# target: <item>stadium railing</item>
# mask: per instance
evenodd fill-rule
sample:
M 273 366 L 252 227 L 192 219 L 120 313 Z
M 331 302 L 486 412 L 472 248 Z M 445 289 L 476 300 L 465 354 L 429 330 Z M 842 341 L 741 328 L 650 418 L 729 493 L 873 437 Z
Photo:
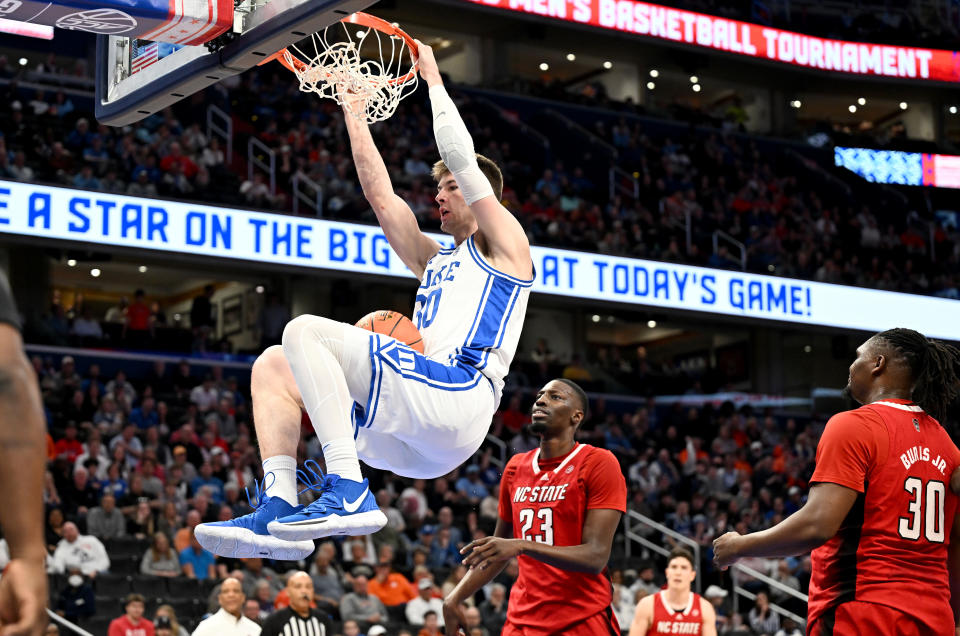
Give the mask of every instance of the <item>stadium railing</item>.
M 805 605 L 808 601 L 808 596 L 750 567 L 740 564 L 734 564 L 731 568 L 731 576 L 733 580 L 733 613 L 739 613 L 739 597 L 742 596 L 751 601 L 756 599 L 757 595 L 740 585 L 740 577 L 745 575 L 763 583 L 770 587 L 799 600 Z M 796 621 L 800 626 L 805 628 L 806 619 L 777 604 L 770 602 L 770 609 L 780 615 Z
M 681 534 L 658 522 L 633 510 L 628 510 L 624 518 L 624 526 L 625 554 L 628 559 L 632 556 L 632 542 L 636 542 L 658 554 L 665 557 L 669 556 L 670 550 L 661 544 L 650 540 L 635 530 L 639 526 L 643 526 L 667 536 L 689 548 L 693 552 L 696 563 L 701 563 L 701 549 L 699 544 L 691 538 Z M 694 579 L 695 590 L 698 594 L 702 592 L 702 577 L 698 576 Z
M 70 633 L 77 634 L 80 636 L 94 636 L 94 635 L 68 620 L 60 616 L 48 608 L 47 611 L 51 621 L 58 623 L 62 627 L 66 628 Z

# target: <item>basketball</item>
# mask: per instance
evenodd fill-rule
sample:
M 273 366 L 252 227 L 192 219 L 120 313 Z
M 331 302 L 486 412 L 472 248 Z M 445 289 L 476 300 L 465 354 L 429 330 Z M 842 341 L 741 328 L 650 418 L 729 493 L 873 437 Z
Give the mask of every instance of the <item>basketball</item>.
M 356 323 L 357 327 L 392 337 L 406 344 L 420 353 L 424 353 L 422 338 L 420 333 L 409 318 L 400 313 L 388 310 L 377 310 L 366 315 Z

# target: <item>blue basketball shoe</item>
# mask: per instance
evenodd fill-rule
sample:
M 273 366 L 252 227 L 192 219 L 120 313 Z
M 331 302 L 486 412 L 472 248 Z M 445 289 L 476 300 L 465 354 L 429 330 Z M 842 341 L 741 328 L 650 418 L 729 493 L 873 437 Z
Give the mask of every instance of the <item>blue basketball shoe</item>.
M 337 475 L 329 474 L 311 488 L 320 492 L 318 499 L 302 509 L 268 523 L 267 530 L 276 538 L 289 541 L 298 541 L 314 539 L 335 535 L 345 535 L 354 536 L 374 533 L 386 525 L 387 519 L 378 506 L 366 480 L 360 482 L 344 479 Z
M 202 547 L 213 554 L 230 558 L 260 558 L 297 561 L 305 558 L 314 551 L 315 546 L 312 541 L 289 541 L 278 538 L 270 534 L 267 529 L 268 524 L 275 519 L 295 514 L 303 510 L 303 505 L 292 506 L 280 497 L 265 497 L 265 487 L 255 482 L 255 493 L 256 503 L 254 512 L 228 521 L 199 524 L 195 529 L 195 536 Z M 247 490 L 248 501 L 254 505 Z M 269 473 L 264 477 L 264 481 L 273 474 Z

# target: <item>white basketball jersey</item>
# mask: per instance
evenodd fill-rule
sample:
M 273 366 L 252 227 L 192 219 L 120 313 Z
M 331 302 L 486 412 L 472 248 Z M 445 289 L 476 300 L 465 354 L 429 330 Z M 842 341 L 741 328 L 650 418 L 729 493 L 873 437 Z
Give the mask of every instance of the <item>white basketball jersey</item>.
M 461 363 L 478 369 L 494 383 L 499 398 L 509 366 L 515 354 L 524 321 L 532 280 L 521 280 L 494 269 L 479 252 L 472 236 L 457 247 L 441 249 L 427 264 L 417 295 L 413 321 L 423 337 L 425 354 L 432 359 L 449 364 Z

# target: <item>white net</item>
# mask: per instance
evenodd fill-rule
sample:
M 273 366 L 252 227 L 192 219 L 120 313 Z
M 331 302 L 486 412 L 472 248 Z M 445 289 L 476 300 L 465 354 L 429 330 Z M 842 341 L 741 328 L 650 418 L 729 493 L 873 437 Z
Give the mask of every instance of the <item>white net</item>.
M 289 47 L 283 54 L 288 64 L 293 65 L 302 92 L 315 92 L 322 97 L 333 99 L 355 117 L 371 123 L 386 120 L 394 113 L 401 99 L 415 91 L 418 82 L 417 74 L 410 50 L 402 37 L 381 32 L 375 28 L 339 23 L 311 36 L 309 43 Z M 345 33 L 345 39 L 333 40 L 332 30 Z

